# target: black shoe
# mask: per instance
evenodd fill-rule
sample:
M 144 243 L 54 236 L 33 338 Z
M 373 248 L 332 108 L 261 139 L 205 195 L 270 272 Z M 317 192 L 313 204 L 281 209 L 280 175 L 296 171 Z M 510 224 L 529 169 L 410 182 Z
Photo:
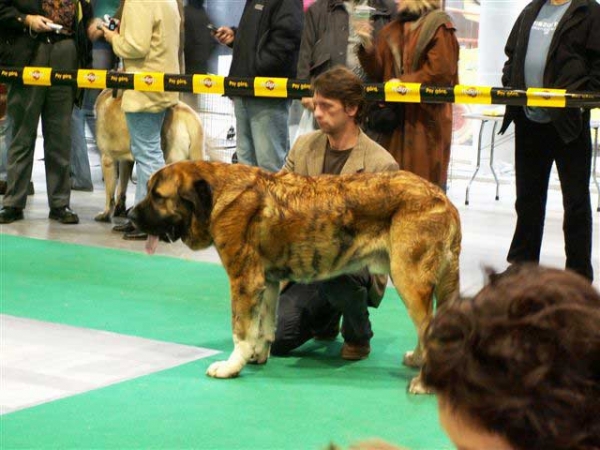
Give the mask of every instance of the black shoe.
M 113 226 L 112 230 L 116 232 L 121 232 L 130 233 L 136 230 L 136 229 L 132 222 L 128 220 L 127 221 L 121 224 Z
M 125 232 L 123 236 L 124 241 L 125 240 L 147 240 L 148 238 L 148 234 L 141 231 L 136 228 L 135 227 L 133 231 Z
M 7 187 L 7 181 L 5 180 L 0 180 L 0 195 L 4 195 L 6 193 Z M 34 195 L 34 186 L 32 182 L 30 181 L 28 185 L 27 191 L 27 195 Z
M 18 220 L 23 220 L 23 210 L 20 208 L 12 207 L 3 207 L 0 211 L 0 224 L 8 224 Z
M 63 224 L 75 224 L 79 223 L 79 218 L 75 212 L 71 210 L 67 205 L 63 207 L 53 208 L 50 209 L 49 218 L 58 221 Z

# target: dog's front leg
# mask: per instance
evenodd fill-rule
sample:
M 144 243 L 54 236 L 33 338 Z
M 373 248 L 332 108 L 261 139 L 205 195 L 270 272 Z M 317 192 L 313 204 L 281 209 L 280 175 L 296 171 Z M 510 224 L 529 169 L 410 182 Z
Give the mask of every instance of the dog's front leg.
M 207 371 L 207 375 L 218 378 L 231 378 L 237 376 L 248 362 L 259 363 L 265 363 L 269 357 L 270 344 L 274 339 L 276 307 L 279 285 L 275 282 L 267 282 L 261 277 L 252 281 L 252 277 L 245 277 L 244 280 L 231 281 L 232 309 L 232 318 L 234 349 L 228 360 L 216 362 L 210 365 Z

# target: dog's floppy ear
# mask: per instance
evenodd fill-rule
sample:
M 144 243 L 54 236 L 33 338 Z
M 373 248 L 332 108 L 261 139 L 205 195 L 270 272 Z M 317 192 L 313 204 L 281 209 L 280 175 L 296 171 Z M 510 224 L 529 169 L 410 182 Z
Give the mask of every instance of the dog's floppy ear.
M 194 213 L 199 221 L 204 222 L 208 222 L 212 211 L 212 205 L 213 201 L 212 190 L 209 184 L 204 179 L 200 179 L 193 182 L 191 189 L 187 187 L 181 187 L 179 192 L 182 199 L 183 199 L 193 204 Z

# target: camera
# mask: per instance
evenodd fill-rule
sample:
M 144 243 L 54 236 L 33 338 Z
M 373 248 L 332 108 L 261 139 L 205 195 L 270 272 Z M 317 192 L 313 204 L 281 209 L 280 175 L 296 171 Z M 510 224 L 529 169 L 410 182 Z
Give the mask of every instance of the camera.
M 114 18 L 107 14 L 103 15 L 103 20 L 104 24 L 109 30 L 114 31 L 118 28 L 119 24 L 119 20 Z

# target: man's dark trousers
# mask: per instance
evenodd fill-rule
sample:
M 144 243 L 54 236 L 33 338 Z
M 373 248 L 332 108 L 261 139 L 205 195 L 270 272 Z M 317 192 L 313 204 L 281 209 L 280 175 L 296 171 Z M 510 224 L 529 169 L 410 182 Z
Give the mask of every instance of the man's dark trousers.
M 38 123 L 41 115 L 44 144 L 44 156 L 48 201 L 50 208 L 57 208 L 69 205 L 71 188 L 70 184 L 71 116 L 74 99 L 74 88 L 69 86 L 35 87 L 14 84 L 9 87 L 8 104 L 9 115 L 13 118 L 13 139 L 8 155 L 7 191 L 2 206 L 22 208 L 26 205 L 27 189 L 32 173 Z M 51 67 L 55 69 L 74 70 L 78 68 L 76 47 L 74 39 L 65 39 L 54 43 L 41 42 L 28 66 Z

